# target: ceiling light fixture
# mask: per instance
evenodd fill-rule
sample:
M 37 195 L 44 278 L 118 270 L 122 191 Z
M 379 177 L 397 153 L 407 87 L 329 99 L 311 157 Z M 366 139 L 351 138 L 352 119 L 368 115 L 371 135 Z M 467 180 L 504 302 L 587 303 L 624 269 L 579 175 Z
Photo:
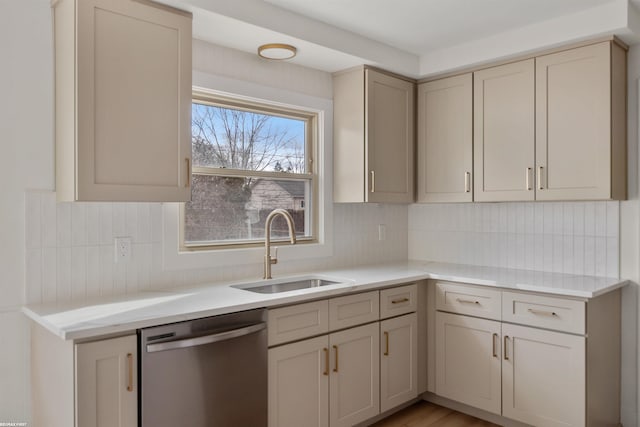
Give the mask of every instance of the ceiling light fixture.
M 258 47 L 258 55 L 263 58 L 273 60 L 285 60 L 290 59 L 296 56 L 297 50 L 294 46 L 286 44 L 276 43 L 270 43 Z

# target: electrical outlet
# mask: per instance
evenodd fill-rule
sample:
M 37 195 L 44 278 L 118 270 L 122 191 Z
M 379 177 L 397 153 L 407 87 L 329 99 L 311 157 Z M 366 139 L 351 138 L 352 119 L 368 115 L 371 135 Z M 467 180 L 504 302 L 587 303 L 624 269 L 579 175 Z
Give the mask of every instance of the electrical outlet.
M 115 263 L 126 263 L 130 261 L 131 257 L 131 249 L 132 251 L 131 242 L 131 237 L 116 237 L 114 241 L 115 241 Z
M 386 225 L 384 224 L 379 224 L 378 228 L 379 236 L 379 241 L 385 241 L 386 239 Z

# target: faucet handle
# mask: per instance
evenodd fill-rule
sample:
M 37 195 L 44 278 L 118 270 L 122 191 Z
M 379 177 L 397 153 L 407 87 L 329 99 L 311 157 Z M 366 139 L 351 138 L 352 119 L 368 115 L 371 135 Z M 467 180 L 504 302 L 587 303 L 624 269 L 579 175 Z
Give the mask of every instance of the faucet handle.
M 271 258 L 270 260 L 271 264 L 277 264 L 277 256 L 278 248 L 276 245 L 274 248 L 274 254 Z

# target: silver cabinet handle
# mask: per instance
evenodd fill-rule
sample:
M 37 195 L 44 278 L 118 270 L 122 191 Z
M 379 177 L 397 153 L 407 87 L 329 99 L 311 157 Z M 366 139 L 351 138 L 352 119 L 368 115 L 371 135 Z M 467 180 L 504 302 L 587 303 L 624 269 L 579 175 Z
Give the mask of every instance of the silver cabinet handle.
M 527 167 L 526 170 L 526 189 L 527 191 L 532 190 L 530 182 L 530 177 L 532 169 L 533 168 Z
M 471 187 L 470 182 L 471 175 L 470 172 L 465 172 L 465 192 L 468 193 L 471 191 Z
M 476 300 L 469 300 L 457 298 L 456 300 L 458 303 L 475 304 L 480 305 L 480 302 Z
M 541 315 L 557 317 L 558 316 L 556 312 L 549 311 L 543 310 L 538 310 L 529 308 L 527 311 L 535 315 Z
M 266 329 L 266 325 L 265 321 L 260 323 L 240 328 L 209 335 L 188 338 L 152 344 L 148 344 L 146 347 L 147 352 L 153 352 L 185 348 L 203 345 L 227 340 L 236 338 L 258 332 Z
M 375 191 L 375 171 L 373 170 L 370 171 L 371 177 L 371 193 L 374 193 Z
M 542 177 L 543 166 L 539 166 L 538 169 L 537 180 L 538 184 L 538 188 L 539 190 L 543 190 Z

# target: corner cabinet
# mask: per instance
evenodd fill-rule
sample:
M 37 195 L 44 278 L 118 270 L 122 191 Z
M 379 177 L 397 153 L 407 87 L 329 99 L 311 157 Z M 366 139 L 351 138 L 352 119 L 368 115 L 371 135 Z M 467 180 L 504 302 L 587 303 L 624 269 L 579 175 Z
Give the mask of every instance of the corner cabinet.
M 334 89 L 334 202 L 370 202 L 411 203 L 414 199 L 414 142 L 415 82 L 394 76 L 369 68 L 358 68 L 335 74 L 333 79 Z
M 60 201 L 188 201 L 190 197 L 191 127 L 191 53 L 192 19 L 190 14 L 148 1 L 114 0 L 58 0 L 54 2 L 56 165 L 56 190 Z
M 435 318 L 435 394 L 495 414 L 531 425 L 552 427 L 619 425 L 620 352 L 620 291 L 616 290 L 588 300 L 519 292 L 511 292 L 477 286 L 455 284 L 437 281 L 436 285 Z
M 474 201 L 576 200 L 621 200 L 626 198 L 626 51 L 614 39 L 481 70 L 474 72 Z
M 71 341 L 62 340 L 39 325 L 32 323 L 31 334 L 31 369 L 33 416 L 33 424 L 54 427 L 97 427 L 101 426 L 124 427 L 138 427 L 137 336 L 133 335 L 75 344 Z
M 537 177 L 536 200 L 626 199 L 626 167 L 626 51 L 614 42 L 606 42 L 542 56 L 536 58 L 536 159 Z
M 473 91 L 473 82 L 472 73 L 461 75 L 420 84 L 418 88 L 417 191 L 417 202 L 472 202 L 473 144 L 473 111 L 472 107 Z

